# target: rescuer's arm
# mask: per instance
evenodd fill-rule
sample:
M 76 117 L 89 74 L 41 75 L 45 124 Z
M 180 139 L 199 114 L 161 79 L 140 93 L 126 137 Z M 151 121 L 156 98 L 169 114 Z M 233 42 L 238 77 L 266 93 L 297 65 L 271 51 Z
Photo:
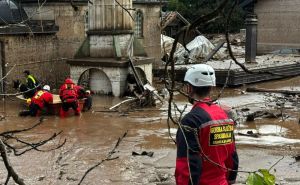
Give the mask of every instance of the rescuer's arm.
M 191 120 L 190 121 L 187 115 L 181 122 L 182 126 L 182 131 L 179 127 L 178 129 L 176 138 L 177 144 L 177 151 L 176 168 L 175 172 L 176 184 L 179 185 L 187 185 L 191 184 L 190 182 L 192 179 L 193 184 L 199 184 L 200 175 L 201 175 L 202 162 L 199 153 L 198 139 L 196 134 L 197 130 Z
M 49 92 L 48 99 L 48 104 L 52 104 L 53 102 L 53 95 L 50 93 Z
M 225 162 L 226 168 L 230 169 L 232 169 L 228 171 L 227 179 L 229 184 L 234 184 L 236 180 L 237 174 L 239 172 L 235 171 L 238 170 L 239 162 L 238 154 L 237 153 L 236 148 L 233 153 L 228 158 Z

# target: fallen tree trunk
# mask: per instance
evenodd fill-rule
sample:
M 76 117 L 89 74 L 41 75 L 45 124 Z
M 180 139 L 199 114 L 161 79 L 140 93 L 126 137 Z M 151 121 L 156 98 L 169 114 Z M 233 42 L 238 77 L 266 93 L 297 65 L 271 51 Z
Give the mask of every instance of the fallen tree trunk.
M 284 90 L 271 89 L 257 88 L 247 88 L 246 91 L 249 92 L 259 92 L 274 93 L 279 93 L 287 95 L 296 95 L 300 94 L 300 91 L 296 91 Z

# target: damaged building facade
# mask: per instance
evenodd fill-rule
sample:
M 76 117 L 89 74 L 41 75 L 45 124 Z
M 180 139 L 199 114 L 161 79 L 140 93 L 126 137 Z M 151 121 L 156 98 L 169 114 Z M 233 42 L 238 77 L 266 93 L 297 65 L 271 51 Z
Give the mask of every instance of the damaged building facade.
M 14 79 L 24 79 L 23 70 L 28 69 L 43 83 L 48 83 L 54 88 L 59 86 L 67 76 L 70 76 L 70 66 L 66 61 L 77 56 L 87 37 L 88 29 L 89 14 L 88 10 L 91 5 L 87 0 L 77 0 L 73 1 L 55 0 L 42 1 L 30 0 L 21 0 L 21 2 L 13 1 L 1 1 L 0 8 L 4 9 L 3 3 L 12 10 L 6 13 L 1 10 L 1 17 L 5 16 L 11 18 L 7 21 L 0 21 L 0 43 L 2 67 L 1 70 L 3 76 L 12 69 L 11 73 L 7 76 L 6 81 L 7 83 L 6 88 L 9 92 L 11 88 L 10 82 Z M 152 63 L 158 63 L 160 59 L 160 31 L 159 27 L 160 13 L 160 6 L 158 1 L 147 1 L 140 0 L 138 1 L 133 1 L 133 7 L 131 11 L 134 16 L 134 21 L 138 24 L 133 24 L 133 28 L 136 38 L 139 42 L 134 42 L 136 54 L 153 58 Z M 22 10 L 22 15 L 19 15 L 19 19 L 12 20 L 17 15 L 10 13 L 15 9 Z

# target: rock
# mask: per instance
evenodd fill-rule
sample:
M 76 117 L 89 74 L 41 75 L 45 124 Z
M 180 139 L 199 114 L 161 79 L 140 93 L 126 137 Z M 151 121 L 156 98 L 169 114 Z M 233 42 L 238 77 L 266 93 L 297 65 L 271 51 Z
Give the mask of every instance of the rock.
M 294 156 L 294 157 L 297 162 L 300 161 L 300 155 L 296 155 L 298 156 Z
M 42 176 L 38 178 L 38 181 L 41 181 L 45 179 L 45 176 Z

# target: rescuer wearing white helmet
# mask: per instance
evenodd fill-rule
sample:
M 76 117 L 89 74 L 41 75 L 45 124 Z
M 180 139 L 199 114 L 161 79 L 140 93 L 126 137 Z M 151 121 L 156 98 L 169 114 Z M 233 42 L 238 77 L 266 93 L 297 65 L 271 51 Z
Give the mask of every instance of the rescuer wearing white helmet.
M 42 89 L 46 91 L 50 92 L 50 86 L 48 85 L 44 85 Z
M 50 86 L 48 85 L 44 85 L 42 89 L 42 90 L 37 91 L 31 99 L 31 101 L 29 107 L 29 112 L 31 116 L 37 116 L 41 115 L 43 111 L 48 111 L 49 105 L 50 104 L 53 102 L 53 96 L 50 92 Z
M 196 64 L 198 65 L 194 65 L 190 68 L 188 70 L 185 75 L 184 80 L 185 83 L 187 83 L 187 93 L 189 96 L 189 102 L 193 104 L 194 100 L 198 100 L 202 98 L 205 98 L 210 92 L 213 86 L 216 86 L 216 80 L 215 73 L 214 69 L 210 66 L 205 64 Z
M 178 129 L 176 137 L 177 149 L 177 154 L 175 176 L 177 185 L 188 185 L 186 184 L 203 185 L 220 184 L 224 185 L 233 184 L 235 181 L 237 176 L 238 162 L 238 156 L 235 147 L 235 143 L 233 134 L 234 124 L 233 120 L 229 118 L 226 112 L 218 105 L 213 102 L 209 96 L 211 91 L 212 87 L 216 86 L 215 70 L 210 66 L 205 64 L 198 64 L 192 66 L 185 74 L 184 80 L 187 84 L 187 92 L 189 96 L 189 101 L 194 104 L 192 110 L 184 116 L 180 123 L 180 129 Z

